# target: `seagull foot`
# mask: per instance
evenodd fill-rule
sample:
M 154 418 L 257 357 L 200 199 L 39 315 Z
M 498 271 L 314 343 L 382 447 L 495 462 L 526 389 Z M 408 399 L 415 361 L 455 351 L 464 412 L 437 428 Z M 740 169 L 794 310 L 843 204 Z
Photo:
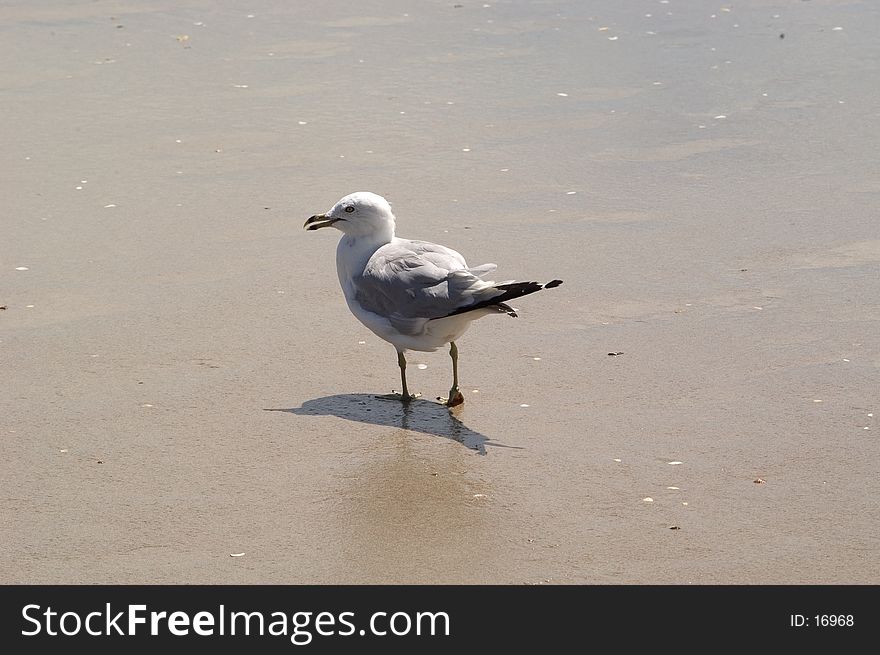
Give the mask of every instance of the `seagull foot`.
M 460 390 L 455 389 L 454 391 L 451 391 L 449 398 L 441 397 L 436 398 L 448 407 L 454 407 L 462 404 L 466 401 L 464 397 Z
M 376 399 L 401 402 L 407 403 L 417 399 L 422 395 L 420 394 L 410 394 L 404 395 L 396 392 L 394 393 L 379 395 L 375 396 Z

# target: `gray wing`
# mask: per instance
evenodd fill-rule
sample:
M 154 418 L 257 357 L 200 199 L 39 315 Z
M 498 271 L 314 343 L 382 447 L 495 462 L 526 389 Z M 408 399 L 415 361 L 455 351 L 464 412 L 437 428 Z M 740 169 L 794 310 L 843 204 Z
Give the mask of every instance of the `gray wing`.
M 405 334 L 415 334 L 421 331 L 428 320 L 445 317 L 468 306 L 503 293 L 493 288 L 493 283 L 478 279 L 496 268 L 493 263 L 470 269 L 461 255 L 455 251 L 440 245 L 427 242 L 399 240 L 379 248 L 369 260 L 361 276 L 355 278 L 356 300 L 365 309 L 387 318 L 397 330 Z

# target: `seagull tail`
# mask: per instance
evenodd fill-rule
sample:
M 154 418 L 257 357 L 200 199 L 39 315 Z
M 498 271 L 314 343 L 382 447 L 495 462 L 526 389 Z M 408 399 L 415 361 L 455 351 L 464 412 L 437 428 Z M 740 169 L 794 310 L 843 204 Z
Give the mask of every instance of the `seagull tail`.
M 513 317 L 517 317 L 516 311 L 505 302 L 545 289 L 554 288 L 562 284 L 562 280 L 555 279 L 545 284 L 532 281 L 526 282 L 512 282 L 495 285 L 488 289 L 500 292 L 487 299 L 479 301 L 472 305 L 460 307 L 446 316 L 451 316 L 485 308 L 497 309 L 498 313 L 506 313 Z

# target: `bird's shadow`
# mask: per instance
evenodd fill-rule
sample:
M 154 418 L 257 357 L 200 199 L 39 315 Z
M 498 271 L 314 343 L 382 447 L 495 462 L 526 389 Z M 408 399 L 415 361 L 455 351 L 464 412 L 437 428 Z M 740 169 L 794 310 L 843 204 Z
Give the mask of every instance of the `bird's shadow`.
M 348 420 L 409 430 L 450 439 L 485 456 L 487 445 L 501 447 L 514 447 L 492 442 L 488 437 L 469 428 L 454 415 L 460 408 L 450 409 L 439 403 L 418 399 L 405 403 L 394 400 L 385 400 L 369 394 L 340 394 L 309 400 L 294 408 L 265 408 L 265 411 L 286 412 L 303 416 L 334 416 Z

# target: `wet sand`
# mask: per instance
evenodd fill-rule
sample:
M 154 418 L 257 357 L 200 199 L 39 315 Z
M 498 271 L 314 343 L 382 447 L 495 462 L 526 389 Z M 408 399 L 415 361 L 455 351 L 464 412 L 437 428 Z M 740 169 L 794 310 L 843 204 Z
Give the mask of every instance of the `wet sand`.
M 877 107 L 880 9 L 874 2 L 751 0 L 716 6 L 692 1 L 419 3 L 388 0 L 350 2 L 20 2 L 0 6 L 1 171 L 0 302 L 0 425 L 6 450 L 0 466 L 3 583 L 880 583 L 878 400 L 880 365 L 880 257 Z M 483 318 L 459 343 L 466 404 L 452 413 L 430 400 L 448 390 L 451 372 L 446 352 L 410 355 L 410 386 L 425 398 L 406 409 L 372 398 L 399 386 L 394 351 L 349 315 L 335 277 L 335 232 L 303 233 L 302 221 L 355 189 L 379 192 L 394 203 L 400 235 L 447 243 L 476 264 L 496 262 L 499 279 L 565 279 L 564 286 L 519 300 L 520 318 Z

